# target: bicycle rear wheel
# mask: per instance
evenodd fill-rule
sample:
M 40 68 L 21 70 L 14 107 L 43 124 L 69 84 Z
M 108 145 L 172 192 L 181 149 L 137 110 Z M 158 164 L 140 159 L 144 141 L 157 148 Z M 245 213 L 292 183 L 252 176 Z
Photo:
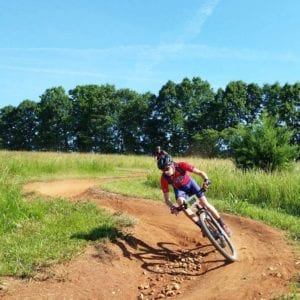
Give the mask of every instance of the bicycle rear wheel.
M 232 262 L 236 260 L 237 258 L 237 254 L 235 249 L 232 243 L 227 235 L 218 223 L 211 215 L 208 211 L 202 210 L 199 215 L 200 219 L 200 220 L 204 233 L 208 238 L 217 250 L 228 260 Z

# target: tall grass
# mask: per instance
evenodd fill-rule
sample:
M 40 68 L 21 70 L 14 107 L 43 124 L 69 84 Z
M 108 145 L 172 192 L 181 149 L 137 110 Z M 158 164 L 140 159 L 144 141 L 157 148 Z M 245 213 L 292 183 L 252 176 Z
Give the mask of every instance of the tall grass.
M 115 177 L 124 176 L 115 181 L 103 183 L 103 188 L 119 193 L 139 197 L 162 200 L 162 194 L 160 188 L 160 172 L 156 167 L 156 162 L 151 157 L 139 156 L 82 154 L 8 152 L 1 151 L 0 159 L 0 275 L 31 275 L 41 266 L 66 259 L 78 252 L 88 241 L 92 241 L 106 237 L 113 238 L 117 232 L 119 217 L 109 215 L 89 203 L 71 203 L 62 199 L 55 199 L 51 201 L 40 199 L 28 201 L 22 193 L 22 184 L 34 180 L 44 180 L 71 177 L 93 177 L 110 176 Z M 299 164 L 295 164 L 295 169 L 270 175 L 260 172 L 252 172 L 244 173 L 236 169 L 230 160 L 207 160 L 190 157 L 184 159 L 176 158 L 177 161 L 186 160 L 201 169 L 207 172 L 213 183 L 207 195 L 223 210 L 260 219 L 267 223 L 290 231 L 295 239 L 300 239 L 300 198 L 300 172 Z M 132 175 L 141 175 L 134 179 Z M 199 183 L 203 180 L 195 177 Z
M 113 217 L 98 210 L 91 204 L 71 204 L 65 200 L 45 201 L 39 200 L 39 201 L 27 204 L 26 207 L 27 214 L 23 218 L 15 219 L 15 228 L 5 229 L 0 236 L 0 275 L 14 274 L 20 276 L 27 276 L 32 274 L 37 270 L 50 263 L 62 261 L 77 253 L 88 240 L 79 237 L 83 233 L 87 233 L 97 228 L 101 228 L 102 232 L 97 238 L 106 237 L 111 238 L 112 234 L 116 234 L 116 225 Z
M 245 201 L 258 206 L 268 208 L 296 216 L 300 216 L 300 165 L 296 163 L 294 169 L 270 174 L 260 171 L 254 171 L 244 172 L 235 168 L 232 162 L 228 160 L 204 160 L 193 158 L 188 158 L 187 161 L 193 164 L 200 169 L 204 170 L 212 181 L 212 184 L 209 191 L 209 196 L 220 199 L 224 199 L 230 196 L 236 199 Z M 160 176 L 159 171 L 152 169 L 145 181 L 146 186 L 160 188 Z M 198 177 L 193 176 L 199 184 L 203 180 Z M 175 160 L 179 161 L 183 159 L 178 158 Z
M 300 218 L 298 212 L 300 202 L 299 195 L 299 164 L 295 166 L 294 170 L 272 174 L 272 175 L 261 172 L 254 172 L 245 173 L 236 169 L 231 161 L 227 160 L 205 160 L 194 158 L 181 159 L 177 157 L 176 161 L 187 160 L 199 168 L 205 170 L 213 182 L 207 193 L 209 200 L 221 211 L 240 215 L 263 221 L 265 223 L 289 232 L 292 239 L 296 240 L 300 240 Z M 134 181 L 130 180 L 114 182 L 106 182 L 101 184 L 101 188 L 114 192 L 132 196 L 152 199 L 157 200 L 162 200 L 163 198 L 160 186 L 160 180 L 161 172 L 155 168 L 154 163 L 146 177 Z M 194 176 L 200 185 L 202 181 L 198 176 Z
M 50 177 L 54 175 L 62 175 L 66 176 L 74 174 L 90 175 L 95 174 L 113 172 L 115 167 L 114 165 L 109 164 L 109 162 L 105 157 L 99 158 L 100 157 L 95 155 L 79 154 L 37 153 L 35 154 L 23 152 L 0 152 L 0 158 L 1 162 L 0 168 L 4 170 L 8 176 L 16 178 L 17 177 L 25 178 L 44 177 Z
M 123 219 L 119 216 L 113 216 L 98 209 L 95 205 L 87 203 L 72 203 L 59 198 L 52 201 L 41 199 L 28 201 L 24 198 L 21 188 L 26 181 L 64 177 L 86 177 L 103 176 L 116 174 L 116 167 L 119 173 L 126 174 L 130 172 L 125 169 L 135 165 L 137 160 L 121 158 L 116 165 L 116 157 L 108 155 L 76 154 L 8 152 L 3 151 L 0 156 L 0 275 L 12 275 L 25 276 L 32 275 L 38 269 L 47 264 L 61 261 L 70 257 L 79 251 L 87 242 L 105 238 L 114 238 L 122 226 L 130 223 L 131 219 Z M 146 165 L 143 161 L 141 165 Z

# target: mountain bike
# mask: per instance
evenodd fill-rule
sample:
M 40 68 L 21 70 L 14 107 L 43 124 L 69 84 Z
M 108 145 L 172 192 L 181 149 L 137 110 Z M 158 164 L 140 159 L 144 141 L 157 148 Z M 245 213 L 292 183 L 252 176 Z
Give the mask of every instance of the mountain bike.
M 233 244 L 230 239 L 226 233 L 220 225 L 215 219 L 206 207 L 202 207 L 199 202 L 199 199 L 194 195 L 187 199 L 185 209 L 191 209 L 199 218 L 200 226 L 203 236 L 207 237 L 216 249 L 221 254 L 229 261 L 234 262 L 237 258 L 237 253 Z

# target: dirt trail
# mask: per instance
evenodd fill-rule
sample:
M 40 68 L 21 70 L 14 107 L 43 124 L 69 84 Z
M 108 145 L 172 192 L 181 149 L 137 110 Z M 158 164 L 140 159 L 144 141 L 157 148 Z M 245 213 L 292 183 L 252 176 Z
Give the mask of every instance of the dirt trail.
M 93 201 L 102 207 L 115 211 L 124 211 L 139 220 L 131 236 L 125 236 L 109 244 L 106 249 L 90 246 L 82 253 L 68 263 L 52 267 L 45 273 L 39 274 L 39 280 L 26 281 L 7 278 L 3 280 L 8 284 L 8 292 L 3 295 L 3 299 L 104 299 L 156 299 L 166 297 L 172 299 L 192 300 L 211 299 L 271 299 L 288 291 L 291 276 L 299 271 L 299 261 L 297 262 L 292 248 L 285 240 L 282 233 L 253 220 L 228 215 L 224 216 L 234 233 L 233 240 L 239 254 L 239 261 L 227 265 L 224 260 L 212 247 L 207 240 L 202 238 L 194 225 L 182 215 L 175 216 L 168 214 L 164 204 L 147 200 L 130 198 L 104 192 L 94 187 L 101 180 L 63 180 L 61 181 L 31 183 L 24 187 L 25 192 L 35 192 L 52 197 L 57 196 L 67 197 L 72 201 Z

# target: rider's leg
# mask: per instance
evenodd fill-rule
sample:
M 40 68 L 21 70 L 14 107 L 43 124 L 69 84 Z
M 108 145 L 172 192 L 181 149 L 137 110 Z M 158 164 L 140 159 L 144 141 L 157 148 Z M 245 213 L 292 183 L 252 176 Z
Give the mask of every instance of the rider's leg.
M 204 195 L 202 195 L 199 200 L 201 206 L 203 206 L 207 207 L 209 211 L 210 211 L 213 216 L 218 222 L 225 231 L 229 237 L 231 234 L 231 233 L 228 226 L 225 224 L 223 220 L 220 216 L 218 212 L 214 206 L 209 203 Z
M 183 209 L 184 214 L 193 222 L 201 229 L 203 237 L 205 237 L 205 233 L 203 232 L 202 225 L 200 221 L 199 216 L 194 213 L 190 208 L 186 208 L 188 209 Z M 185 202 L 185 198 L 183 197 L 178 197 L 176 200 L 177 203 L 180 208 Z
M 209 208 L 208 209 L 212 214 L 214 218 L 218 220 L 220 217 L 219 213 L 218 212 L 214 206 L 209 203 L 204 195 L 202 195 L 199 200 L 201 206 L 205 207 Z
M 188 209 L 183 209 L 184 214 L 190 219 L 194 222 L 196 222 L 200 219 L 199 218 L 190 208 L 186 208 Z M 176 201 L 178 206 L 181 207 L 185 202 L 185 198 L 181 196 L 176 199 Z

